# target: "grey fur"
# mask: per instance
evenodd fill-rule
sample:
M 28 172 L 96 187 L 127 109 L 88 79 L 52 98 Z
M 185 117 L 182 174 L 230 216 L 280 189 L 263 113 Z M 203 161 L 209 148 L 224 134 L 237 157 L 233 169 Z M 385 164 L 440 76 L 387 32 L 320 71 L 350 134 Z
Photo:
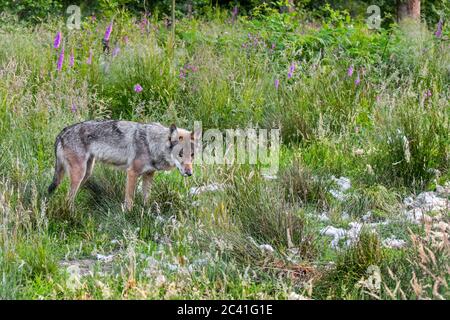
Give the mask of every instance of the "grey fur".
M 177 167 L 183 175 L 192 175 L 192 160 L 191 153 L 187 152 L 188 156 L 180 157 L 177 152 L 187 144 L 191 147 L 190 132 L 183 129 L 177 129 L 175 125 L 168 128 L 158 123 L 145 124 L 127 121 L 118 121 L 114 120 L 96 121 L 91 120 L 79 123 L 64 128 L 57 137 L 55 143 L 55 153 L 56 159 L 54 179 L 48 190 L 50 193 L 56 189 L 65 173 L 74 175 L 70 170 L 83 174 L 82 183 L 88 178 L 92 171 L 95 161 L 99 161 L 127 171 L 132 170 L 132 174 L 137 176 L 154 173 L 159 170 L 169 170 Z M 72 192 L 76 193 L 77 185 Z

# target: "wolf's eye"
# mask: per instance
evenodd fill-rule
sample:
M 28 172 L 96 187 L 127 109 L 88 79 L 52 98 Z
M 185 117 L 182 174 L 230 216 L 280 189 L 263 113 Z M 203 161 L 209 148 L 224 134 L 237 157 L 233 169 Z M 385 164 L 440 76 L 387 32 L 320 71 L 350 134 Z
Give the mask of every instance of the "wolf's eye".
M 191 155 L 192 159 L 194 157 L 194 153 L 192 153 Z

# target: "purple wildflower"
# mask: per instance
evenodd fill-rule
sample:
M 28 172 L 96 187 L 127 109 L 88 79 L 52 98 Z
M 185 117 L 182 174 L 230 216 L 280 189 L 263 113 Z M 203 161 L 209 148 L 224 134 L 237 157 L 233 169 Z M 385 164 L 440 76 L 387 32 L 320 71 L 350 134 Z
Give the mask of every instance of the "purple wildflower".
M 347 72 L 347 76 L 350 77 L 353 75 L 354 68 L 352 64 L 348 69 Z
M 354 82 L 357 87 L 360 83 L 360 76 L 358 72 L 357 77 Z
M 94 23 L 95 23 L 96 19 L 96 17 L 94 13 L 93 13 L 91 17 L 91 22 Z
M 238 14 L 238 7 L 236 6 L 234 6 L 232 13 L 232 22 L 234 23 Z
M 288 74 L 288 79 L 292 78 L 293 74 L 295 70 L 295 63 L 292 63 L 290 66 Z
M 194 72 L 197 72 L 198 71 L 198 67 L 188 64 L 186 65 L 185 65 L 184 69 Z
M 432 96 L 432 93 L 430 89 L 428 89 L 424 94 L 425 98 L 428 98 Z
M 442 18 L 441 18 L 438 23 L 437 27 L 437 31 L 435 32 L 435 36 L 438 38 L 440 38 L 442 34 L 443 21 Z
M 92 64 L 93 52 L 91 48 L 89 51 L 89 56 L 86 62 L 88 65 Z
M 76 105 L 74 104 L 76 103 L 72 103 L 71 108 L 72 113 L 76 113 L 77 109 Z
M 128 36 L 126 34 L 123 38 L 124 43 L 127 44 L 129 40 Z
M 142 92 L 143 88 L 140 84 L 136 84 L 134 87 L 134 91 L 138 93 Z
M 72 67 L 74 66 L 74 52 L 72 48 L 70 57 L 69 62 L 69 66 Z
M 293 73 L 295 71 L 295 67 L 296 67 L 294 63 L 293 62 L 290 66 L 289 72 Z
M 276 90 L 278 90 L 279 86 L 279 79 L 275 79 L 274 84 Z
M 179 78 L 181 79 L 185 79 L 188 74 L 188 73 L 192 72 L 196 72 L 198 71 L 198 67 L 189 64 L 185 64 L 182 68 L 180 68 Z
M 120 47 L 117 45 L 114 49 L 112 53 L 112 57 L 114 57 L 118 55 L 120 51 Z
M 104 41 L 108 42 L 109 41 L 113 26 L 113 21 L 111 21 L 111 22 L 108 26 L 105 32 L 104 39 Z
M 139 28 L 141 29 L 141 33 L 144 33 L 149 23 L 148 19 L 144 16 L 139 24 Z
M 62 34 L 60 33 L 62 32 L 58 31 L 55 37 L 54 42 L 54 48 L 57 49 L 60 47 Z
M 62 69 L 64 58 L 64 46 L 62 46 L 59 57 L 57 63 L 57 70 L 59 71 L 63 70 Z

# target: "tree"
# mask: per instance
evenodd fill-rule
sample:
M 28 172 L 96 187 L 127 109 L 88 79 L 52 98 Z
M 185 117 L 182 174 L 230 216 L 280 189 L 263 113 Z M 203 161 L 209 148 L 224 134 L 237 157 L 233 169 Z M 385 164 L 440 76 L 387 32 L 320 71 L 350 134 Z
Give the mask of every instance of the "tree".
M 288 0 L 289 6 L 289 12 L 291 12 L 295 11 L 294 2 L 294 0 Z
M 420 0 L 397 0 L 397 19 L 399 22 L 406 18 L 411 18 L 415 20 L 420 20 Z

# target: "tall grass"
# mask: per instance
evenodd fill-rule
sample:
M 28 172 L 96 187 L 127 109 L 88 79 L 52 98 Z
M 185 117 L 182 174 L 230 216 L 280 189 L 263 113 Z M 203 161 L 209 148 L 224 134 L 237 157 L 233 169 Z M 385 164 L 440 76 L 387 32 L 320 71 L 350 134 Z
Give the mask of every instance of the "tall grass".
M 114 21 L 111 48 L 120 47 L 116 56 L 103 54 L 101 40 L 109 20 L 84 21 L 82 30 L 67 31 L 60 20 L 27 28 L 10 21 L 0 26 L 0 258 L 0 298 L 286 298 L 290 292 L 304 290 L 306 280 L 318 281 L 312 295 L 319 298 L 361 298 L 361 289 L 354 286 L 370 264 L 391 263 L 375 238 L 368 234 L 345 254 L 332 253 L 319 233 L 321 225 L 308 217 L 326 210 L 331 212 L 346 210 L 355 218 L 371 210 L 394 215 L 401 204 L 399 194 L 421 190 L 433 182 L 436 170 L 447 177 L 449 164 L 448 51 L 443 43 L 423 27 L 405 26 L 392 31 L 369 32 L 363 25 L 332 25 L 300 24 L 295 16 L 275 13 L 269 17 L 228 23 L 226 13 L 218 11 L 208 19 L 182 19 L 177 25 L 175 52 L 169 43 L 170 32 L 161 21 L 153 20 L 142 30 L 132 18 L 118 15 Z M 54 137 L 68 124 L 94 118 L 116 118 L 140 121 L 176 122 L 180 127 L 192 128 L 194 121 L 202 121 L 204 129 L 258 126 L 268 128 L 281 128 L 283 143 L 280 172 L 276 180 L 265 180 L 254 167 L 199 168 L 191 181 L 183 179 L 175 173 L 157 175 L 151 196 L 152 204 L 145 208 L 139 195 L 136 208 L 130 214 L 122 211 L 124 175 L 99 166 L 91 180 L 78 194 L 75 213 L 66 210 L 67 181 L 51 199 L 45 193 L 52 175 Z M 329 195 L 330 175 L 349 175 L 354 186 L 348 202 L 339 203 Z M 67 273 L 60 263 L 67 260 L 97 266 L 93 276 L 78 278 Z M 55 69 L 59 51 L 52 46 L 54 34 L 62 30 L 66 56 L 61 73 Z M 224 191 L 193 196 L 188 188 L 211 182 L 223 183 Z M 94 261 L 95 254 L 115 254 L 114 266 Z M 331 260 L 337 263 L 332 272 L 322 266 Z M 416 277 L 428 283 L 425 274 L 414 270 Z M 75 65 L 69 66 L 68 57 L 74 51 Z M 144 88 L 139 94 L 132 89 L 137 83 Z M 352 76 L 346 75 L 351 65 L 355 70 Z M 296 70 L 288 76 L 292 63 Z M 86 63 L 92 52 L 92 63 Z

